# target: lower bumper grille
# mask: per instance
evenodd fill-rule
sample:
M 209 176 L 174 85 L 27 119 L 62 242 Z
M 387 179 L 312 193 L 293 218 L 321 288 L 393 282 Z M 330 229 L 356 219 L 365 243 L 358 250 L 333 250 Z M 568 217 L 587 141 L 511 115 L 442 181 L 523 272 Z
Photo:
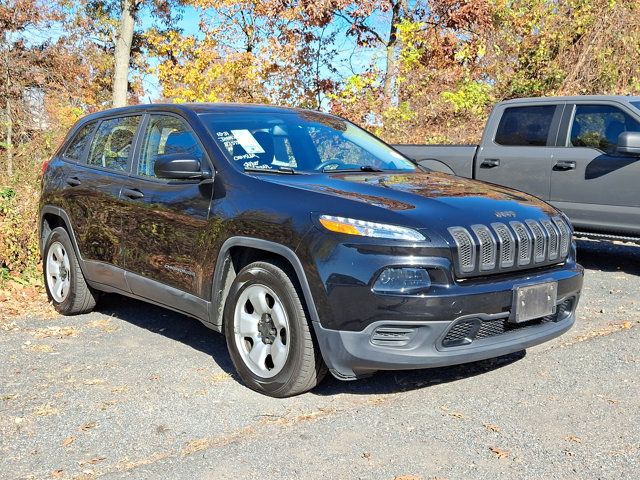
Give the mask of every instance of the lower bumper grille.
M 505 318 L 486 320 L 478 318 L 470 318 L 459 321 L 454 324 L 447 333 L 442 342 L 443 347 L 451 347 L 464 345 L 468 345 L 474 341 L 498 336 L 515 331 L 520 331 L 545 324 L 551 322 L 557 322 L 565 319 L 572 313 L 575 302 L 575 298 L 569 298 L 558 305 L 555 313 L 547 316 L 520 323 L 514 323 Z

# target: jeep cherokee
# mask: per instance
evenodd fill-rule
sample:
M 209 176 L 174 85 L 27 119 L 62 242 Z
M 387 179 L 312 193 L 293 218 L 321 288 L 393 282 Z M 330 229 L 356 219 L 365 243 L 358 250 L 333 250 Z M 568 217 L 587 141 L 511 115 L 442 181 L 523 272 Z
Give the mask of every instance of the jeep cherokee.
M 509 189 L 431 171 L 418 165 L 373 136 L 344 119 L 313 111 L 253 105 L 188 104 L 180 105 L 143 105 L 105 111 L 80 119 L 44 169 L 39 224 L 46 290 L 57 311 L 68 316 L 93 310 L 99 292 L 113 292 L 153 303 L 196 318 L 225 336 L 230 355 L 241 379 L 251 388 L 271 396 L 284 397 L 307 391 L 318 384 L 328 369 L 337 379 L 357 379 L 378 370 L 423 368 L 458 364 L 513 353 L 556 337 L 571 328 L 583 280 L 583 268 L 576 263 L 571 224 L 564 215 L 535 197 Z

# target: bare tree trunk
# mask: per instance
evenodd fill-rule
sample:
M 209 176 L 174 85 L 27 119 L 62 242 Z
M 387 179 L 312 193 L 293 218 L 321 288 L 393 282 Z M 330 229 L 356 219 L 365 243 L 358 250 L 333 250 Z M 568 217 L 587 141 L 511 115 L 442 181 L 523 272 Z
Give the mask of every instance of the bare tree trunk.
M 135 23 L 136 5 L 134 0 L 122 0 L 122 10 L 116 42 L 115 49 L 115 59 L 114 76 L 112 92 L 112 101 L 113 107 L 117 107 L 126 106 L 127 102 L 128 86 L 128 76 L 132 42 Z
M 6 164 L 7 174 L 9 178 L 13 176 L 13 145 L 12 141 L 13 133 L 13 125 L 11 113 L 11 105 L 10 100 L 7 96 L 6 101 Z
M 393 98 L 393 89 L 397 72 L 397 54 L 396 49 L 398 44 L 397 29 L 398 24 L 402 19 L 406 11 L 406 0 L 397 0 L 392 9 L 392 14 L 389 37 L 386 47 L 386 70 L 384 79 L 383 92 L 385 103 L 387 105 L 391 105 Z

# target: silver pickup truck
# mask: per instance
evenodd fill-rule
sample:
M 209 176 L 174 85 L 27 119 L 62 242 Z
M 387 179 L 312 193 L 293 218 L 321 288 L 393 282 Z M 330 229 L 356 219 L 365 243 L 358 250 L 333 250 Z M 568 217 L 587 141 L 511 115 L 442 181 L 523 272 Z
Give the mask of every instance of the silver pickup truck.
M 479 145 L 395 145 L 397 149 L 430 169 L 506 186 L 532 194 L 550 203 L 565 212 L 574 225 L 577 236 L 606 240 L 620 240 L 640 243 L 640 97 L 620 96 L 576 96 L 518 99 L 497 103 L 489 118 Z

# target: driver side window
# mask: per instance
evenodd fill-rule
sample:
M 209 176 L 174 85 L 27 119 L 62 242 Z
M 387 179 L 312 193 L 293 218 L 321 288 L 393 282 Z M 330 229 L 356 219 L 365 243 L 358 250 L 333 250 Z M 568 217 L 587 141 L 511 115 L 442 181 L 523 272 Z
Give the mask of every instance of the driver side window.
M 101 122 L 94 137 L 89 155 L 87 159 L 87 164 L 117 171 L 127 171 L 129 158 L 131 153 L 132 145 L 141 117 L 138 115 L 125 117 L 109 119 Z
M 182 119 L 170 115 L 154 114 L 150 116 L 146 130 L 137 168 L 137 174 L 141 176 L 151 177 L 155 177 L 154 168 L 155 162 L 159 155 L 172 154 L 183 154 L 201 161 L 203 157 L 203 152 L 194 135 Z
M 618 108 L 608 105 L 577 105 L 575 112 L 570 134 L 570 145 L 576 147 L 588 147 L 598 149 L 608 153 L 615 152 L 620 134 L 627 131 L 640 132 L 640 123 Z

